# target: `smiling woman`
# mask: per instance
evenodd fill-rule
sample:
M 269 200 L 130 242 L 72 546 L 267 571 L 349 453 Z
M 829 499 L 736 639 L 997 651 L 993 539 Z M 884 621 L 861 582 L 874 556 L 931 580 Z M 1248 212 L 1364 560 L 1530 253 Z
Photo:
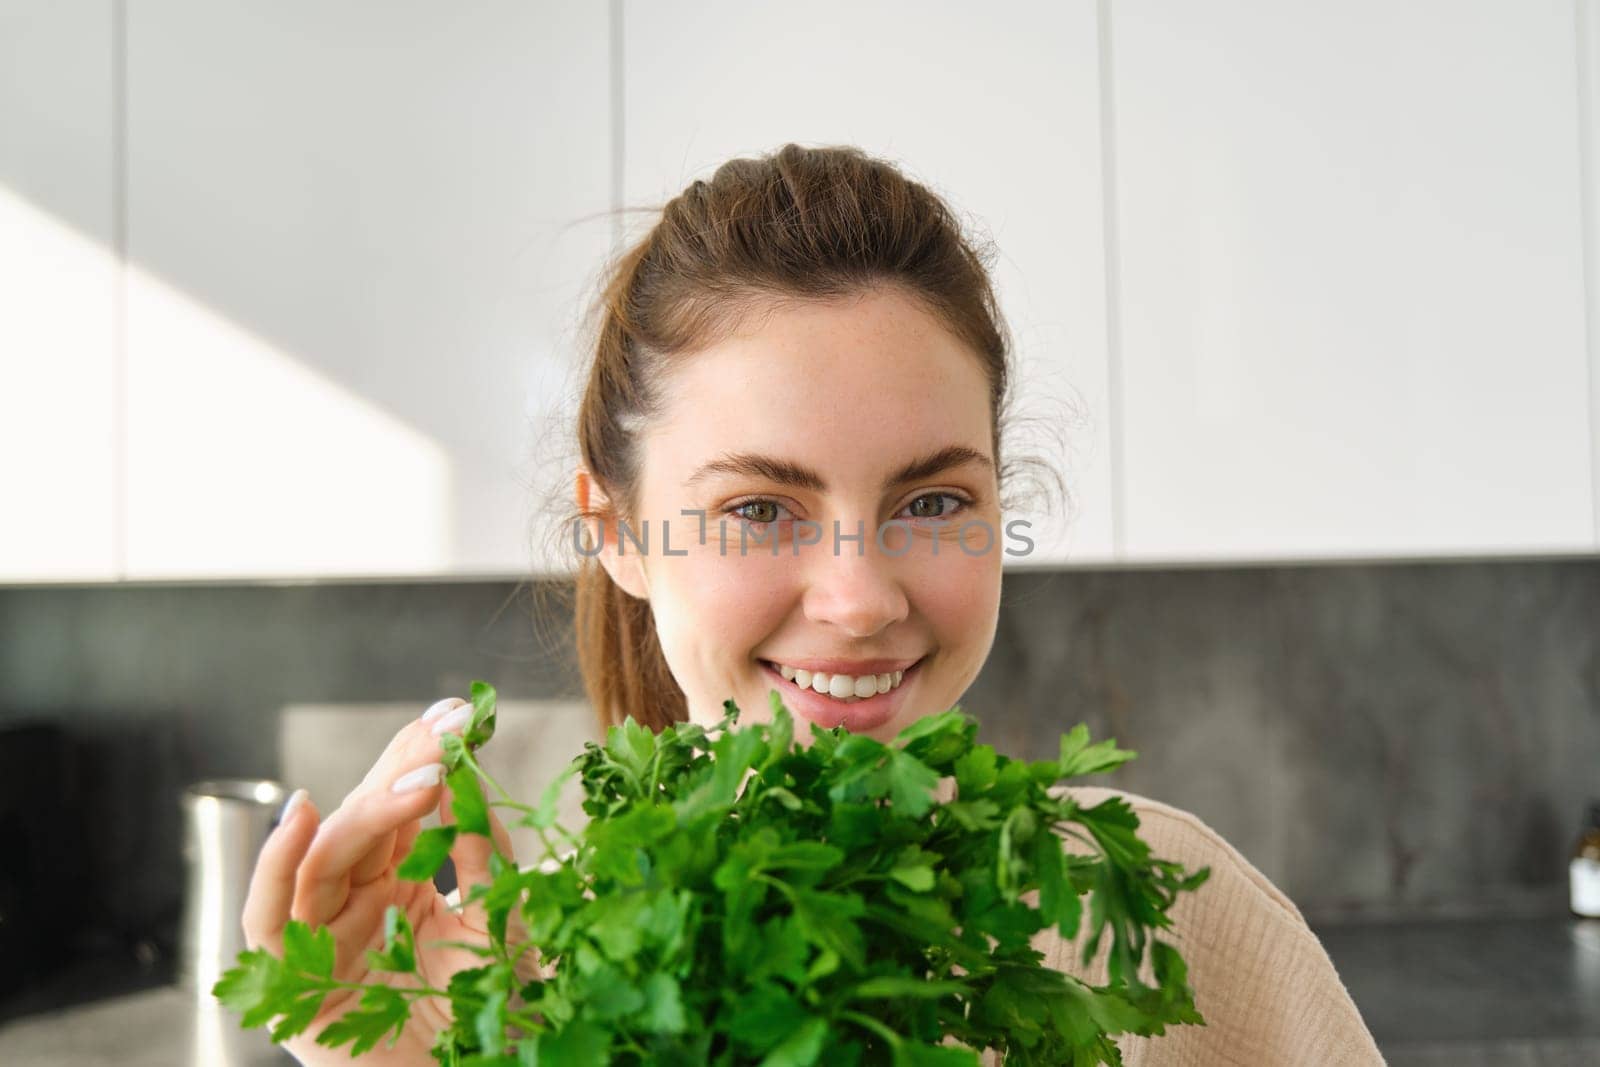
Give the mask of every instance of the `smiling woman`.
M 587 530 L 594 551 L 578 548 L 575 612 L 580 669 L 602 727 L 633 720 L 657 732 L 677 721 L 715 726 L 733 698 L 746 724 L 771 718 L 770 691 L 808 722 L 890 741 L 906 727 L 957 705 L 988 657 L 997 629 L 1005 539 L 998 529 L 1015 460 L 1001 453 L 1011 356 L 985 265 L 938 196 L 856 149 L 786 146 L 768 157 L 732 160 L 667 204 L 656 227 L 620 257 L 598 303 L 598 333 L 578 419 L 573 530 Z M 1123 1042 L 1124 1063 L 1371 1065 L 1383 1061 L 1326 954 L 1290 900 L 1199 819 L 1149 798 L 1102 789 L 1129 801 L 1156 856 L 1213 876 L 1172 912 L 1171 938 L 1182 952 L 1205 1025 Z M 362 784 L 325 822 L 303 797 L 292 802 L 260 856 L 244 923 L 251 946 L 281 947 L 290 916 L 337 931 L 341 981 L 362 978 L 366 948 L 383 943 L 386 907 L 400 905 L 415 928 L 416 970 L 440 989 L 473 959 L 467 950 L 487 936 L 482 900 L 456 909 L 429 884 L 397 881 L 396 871 L 427 812 L 452 813 L 440 782 L 439 735 L 463 729 L 473 709 L 448 697 L 399 733 Z M 422 1063 L 446 1020 L 419 1010 L 376 1063 Z M 483 838 L 464 833 L 450 852 L 463 885 L 487 881 L 494 862 Z M 313 1040 L 344 1007 L 332 1002 L 289 1047 L 308 1064 L 348 1059 Z M 1032 942 L 1053 969 L 1076 971 L 1081 954 L 1048 926 Z M 847 1030 L 862 1017 L 842 1011 L 828 1022 Z M 502 857 L 510 845 L 488 809 Z M 1103 981 L 1103 959 L 1078 977 Z M 825 1043 L 816 1063 L 839 1058 Z
M 1018 462 L 1001 455 L 1011 356 L 985 263 L 942 200 L 889 165 L 852 148 L 809 149 L 789 144 L 767 158 L 731 160 L 666 205 L 657 226 L 621 257 L 598 303 L 597 344 L 578 418 L 577 510 L 561 528 L 585 522 L 597 552 L 578 561 L 575 605 L 580 663 L 591 702 L 606 725 L 632 717 L 657 729 L 674 720 L 715 723 L 729 697 L 763 715 L 768 689 L 781 689 L 799 715 L 824 726 L 844 725 L 886 740 L 914 719 L 955 704 L 978 674 L 994 638 L 1005 540 L 1000 531 L 1003 490 Z M 655 551 L 626 535 L 649 526 L 659 531 Z

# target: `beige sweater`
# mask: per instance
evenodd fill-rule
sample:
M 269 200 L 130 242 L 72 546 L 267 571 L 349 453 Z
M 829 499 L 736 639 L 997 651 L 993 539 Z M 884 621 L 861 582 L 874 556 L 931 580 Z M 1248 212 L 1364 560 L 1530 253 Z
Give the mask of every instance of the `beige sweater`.
M 1190 872 L 1209 865 L 1212 875 L 1198 889 L 1180 895 L 1169 913 L 1174 926 L 1155 935 L 1175 946 L 1187 964 L 1196 1006 L 1207 1025 L 1169 1026 L 1161 1037 L 1122 1035 L 1116 1039 L 1128 1067 L 1301 1067 L 1371 1067 L 1385 1062 L 1327 954 L 1293 902 L 1223 838 L 1193 814 L 1150 798 L 1106 787 L 1058 786 L 1087 807 L 1113 796 L 1124 797 L 1141 819 L 1138 834 L 1156 858 L 1180 863 Z M 1108 932 L 1088 969 L 1080 964 L 1083 939 L 1067 943 L 1052 926 L 1036 935 L 1032 944 L 1045 955 L 1044 964 L 1096 985 L 1107 983 Z M 1069 851 L 1087 853 L 1089 847 L 1073 838 L 1065 838 Z M 985 1065 L 999 1064 L 997 1052 L 985 1053 Z M 1147 959 L 1142 974 L 1146 982 L 1155 982 Z M 1024 897 L 1037 905 L 1037 890 Z

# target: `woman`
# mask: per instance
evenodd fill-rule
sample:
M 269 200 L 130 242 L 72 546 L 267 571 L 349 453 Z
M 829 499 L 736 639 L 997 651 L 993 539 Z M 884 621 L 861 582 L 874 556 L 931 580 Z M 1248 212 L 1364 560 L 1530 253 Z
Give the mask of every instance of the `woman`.
M 889 740 L 915 719 L 956 705 L 979 672 L 995 638 L 1004 554 L 1027 546 L 1002 520 L 1001 489 L 1014 467 L 1001 460 L 1009 368 L 1008 345 L 984 265 L 941 200 L 888 165 L 853 149 L 786 146 L 767 158 L 733 160 L 668 203 L 656 228 L 624 255 L 602 296 L 595 354 L 578 419 L 577 521 L 586 532 L 575 586 L 579 657 L 589 699 L 607 725 L 631 716 L 654 729 L 684 719 L 714 725 L 731 697 L 751 721 L 769 715 L 768 690 L 778 689 L 799 718 Z M 1172 939 L 1186 958 L 1205 1026 L 1170 1027 L 1165 1037 L 1120 1039 L 1128 1064 L 1381 1064 L 1382 1059 L 1322 948 L 1290 900 L 1196 817 L 1156 801 L 1107 789 L 1074 788 L 1087 804 L 1114 793 L 1130 799 L 1155 856 L 1213 870 L 1209 882 L 1174 905 Z M 340 945 L 340 977 L 364 977 L 363 949 L 379 941 L 388 904 L 407 907 L 431 983 L 476 960 L 463 950 L 420 946 L 481 938 L 482 915 L 454 912 L 433 887 L 397 881 L 394 869 L 430 809 L 447 816 L 436 735 L 463 727 L 469 707 L 452 697 L 400 732 L 363 782 L 324 823 L 299 793 L 261 854 L 243 922 L 249 942 L 277 949 L 288 918 L 330 924 Z M 422 1064 L 442 1019 L 425 1000 L 395 1048 L 371 1053 L 372 1062 Z M 289 1047 L 305 1063 L 348 1062 L 347 1052 L 317 1048 L 311 1036 L 351 1005 L 330 999 L 317 1023 Z M 484 841 L 464 834 L 453 856 L 463 883 L 487 878 Z M 1077 971 L 1076 951 L 1047 928 L 1035 941 L 1053 967 Z M 1081 977 L 1105 982 L 1105 951 Z

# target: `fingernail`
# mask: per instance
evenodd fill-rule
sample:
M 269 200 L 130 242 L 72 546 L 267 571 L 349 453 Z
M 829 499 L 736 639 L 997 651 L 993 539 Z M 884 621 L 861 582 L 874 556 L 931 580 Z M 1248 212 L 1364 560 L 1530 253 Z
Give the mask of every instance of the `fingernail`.
M 422 715 L 422 721 L 430 721 L 450 711 L 464 702 L 459 697 L 450 697 L 438 701 L 429 707 Z
M 440 718 L 434 724 L 431 732 L 435 736 L 464 727 L 471 719 L 474 709 L 471 704 L 465 704 Z
M 293 791 L 285 803 L 278 818 L 278 825 L 286 825 L 297 812 L 308 796 L 308 791 L 302 787 Z
M 391 788 L 394 793 L 399 794 L 436 786 L 442 781 L 445 768 L 441 763 L 431 763 L 413 770 L 397 778 Z

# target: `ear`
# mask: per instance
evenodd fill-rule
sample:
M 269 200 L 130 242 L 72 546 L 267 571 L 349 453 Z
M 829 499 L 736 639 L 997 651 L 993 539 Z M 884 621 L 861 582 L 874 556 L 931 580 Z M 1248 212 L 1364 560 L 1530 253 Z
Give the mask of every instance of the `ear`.
M 615 583 L 629 595 L 637 599 L 648 600 L 649 590 L 641 556 L 636 553 L 627 555 L 620 554 L 619 519 L 609 499 L 597 481 L 581 467 L 576 476 L 575 493 L 577 505 L 589 535 L 588 546 L 601 545 L 600 550 L 595 555 Z

